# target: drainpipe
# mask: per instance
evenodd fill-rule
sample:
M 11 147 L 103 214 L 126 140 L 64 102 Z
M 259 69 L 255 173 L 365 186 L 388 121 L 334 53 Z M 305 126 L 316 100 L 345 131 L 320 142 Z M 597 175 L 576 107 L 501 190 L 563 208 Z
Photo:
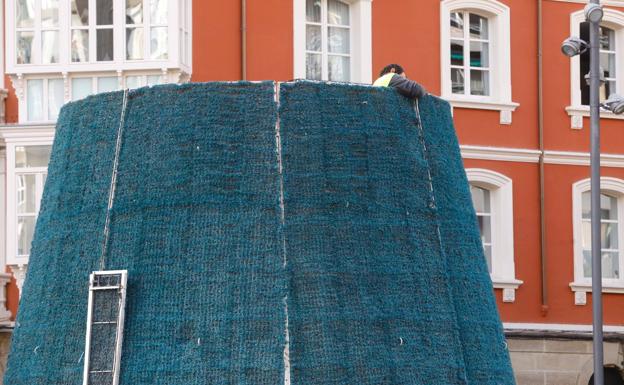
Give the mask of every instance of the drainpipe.
M 547 272 L 546 230 L 545 195 L 544 139 L 544 123 L 543 100 L 543 15 L 542 0 L 537 0 L 538 18 L 538 120 L 539 142 L 539 149 L 540 153 L 539 160 L 539 176 L 540 198 L 540 251 L 541 273 L 541 310 L 542 316 L 546 316 L 549 310 L 548 301 Z
M 241 0 L 241 77 L 242 81 L 247 80 L 247 21 L 247 17 L 246 0 Z

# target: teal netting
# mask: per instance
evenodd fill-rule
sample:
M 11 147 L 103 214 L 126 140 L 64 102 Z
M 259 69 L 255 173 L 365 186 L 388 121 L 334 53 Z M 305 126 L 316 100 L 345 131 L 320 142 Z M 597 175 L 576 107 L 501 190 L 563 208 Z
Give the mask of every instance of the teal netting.
M 127 269 L 129 274 L 120 385 L 284 384 L 284 348 L 289 354 L 286 367 L 292 384 L 471 384 L 514 384 L 484 259 L 448 105 L 430 96 L 421 102 L 422 130 L 412 103 L 390 90 L 357 86 L 298 82 L 282 84 L 278 102 L 273 83 L 197 84 L 140 89 L 129 93 L 105 269 Z M 120 119 L 123 93 L 111 93 L 67 105 L 61 113 L 5 382 L 14 385 L 80 385 L 82 377 L 89 272 L 100 269 L 100 256 L 117 131 Z

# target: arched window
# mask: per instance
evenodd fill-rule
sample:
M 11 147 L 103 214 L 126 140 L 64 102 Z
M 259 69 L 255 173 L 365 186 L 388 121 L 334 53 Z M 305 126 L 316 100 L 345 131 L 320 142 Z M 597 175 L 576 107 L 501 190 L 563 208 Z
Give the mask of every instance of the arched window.
M 515 302 L 515 291 L 523 282 L 515 279 L 513 225 L 513 189 L 511 179 L 499 173 L 490 170 L 476 169 L 466 169 L 467 176 L 469 181 L 473 204 L 476 212 L 485 256 L 494 287 L 503 289 L 503 302 Z
M 624 13 L 610 8 L 605 8 L 603 20 L 600 27 L 600 64 L 606 82 L 600 87 L 600 101 L 606 100 L 613 93 L 624 94 L 624 61 L 618 59 L 624 51 Z M 585 77 L 589 72 L 589 52 L 571 58 L 571 105 L 565 109 L 572 118 L 571 128 L 579 129 L 583 127 L 583 116 L 589 116 L 589 89 Z M 586 22 L 583 9 L 571 14 L 571 34 L 589 42 L 589 23 Z M 601 111 L 602 118 L 624 119 L 606 111 Z
M 441 5 L 441 24 L 442 96 L 455 107 L 497 110 L 501 113 L 500 120 L 501 124 L 511 124 L 511 116 L 518 104 L 512 102 L 511 87 L 510 42 L 510 9 L 505 5 L 495 0 L 442 0 Z
M 605 292 L 619 292 L 624 293 L 624 275 L 621 270 L 624 263 L 624 204 L 624 180 L 604 176 L 601 180 L 601 253 L 603 286 Z M 586 304 L 586 292 L 591 291 L 592 260 L 591 255 L 591 218 L 590 195 L 590 179 L 585 179 L 574 184 L 573 189 L 574 249 L 574 281 L 571 286 L 576 293 L 575 304 L 580 305 Z
M 372 79 L 372 73 L 371 0 L 294 0 L 294 77 L 315 80 L 321 80 L 370 83 Z

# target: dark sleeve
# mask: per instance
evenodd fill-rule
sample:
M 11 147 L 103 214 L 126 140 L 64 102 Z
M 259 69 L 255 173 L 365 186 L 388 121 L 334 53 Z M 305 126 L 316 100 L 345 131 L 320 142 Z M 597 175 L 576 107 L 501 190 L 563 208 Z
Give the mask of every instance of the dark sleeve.
M 389 86 L 397 89 L 399 93 L 406 97 L 413 98 L 420 98 L 426 94 L 426 90 L 421 85 L 416 82 L 403 77 L 398 75 L 392 76 Z

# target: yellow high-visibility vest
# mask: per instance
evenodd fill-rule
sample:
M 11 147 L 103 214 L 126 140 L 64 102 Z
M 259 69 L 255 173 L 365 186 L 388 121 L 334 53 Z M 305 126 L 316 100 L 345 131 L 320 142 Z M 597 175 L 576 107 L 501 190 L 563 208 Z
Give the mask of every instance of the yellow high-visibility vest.
M 373 84 L 373 86 L 386 87 L 388 87 L 391 80 L 395 74 L 396 73 L 388 73 L 378 78 Z

